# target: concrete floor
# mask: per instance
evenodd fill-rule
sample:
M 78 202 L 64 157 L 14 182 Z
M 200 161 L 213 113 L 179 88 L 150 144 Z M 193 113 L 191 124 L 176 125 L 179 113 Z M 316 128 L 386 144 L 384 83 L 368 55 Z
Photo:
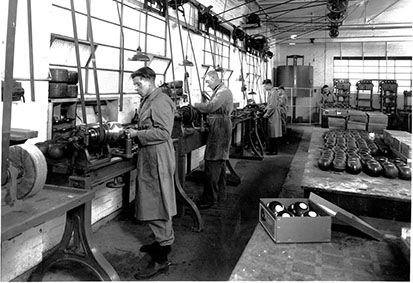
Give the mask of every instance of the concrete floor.
M 199 233 L 190 231 L 193 222 L 189 213 L 183 216 L 174 218 L 175 241 L 170 257 L 172 264 L 168 273 L 155 276 L 152 280 L 165 280 L 169 281 L 182 280 L 228 280 L 239 258 L 251 236 L 258 221 L 258 202 L 261 197 L 278 197 L 289 170 L 290 164 L 300 143 L 302 136 L 307 136 L 307 144 L 312 129 L 303 127 L 292 130 L 288 143 L 283 143 L 277 156 L 266 156 L 263 161 L 243 160 L 230 160 L 237 173 L 243 178 L 240 186 L 227 186 L 227 200 L 216 207 L 201 212 L 205 227 L 203 231 Z M 140 246 L 152 241 L 150 230 L 147 226 L 133 221 L 130 217 L 120 216 L 102 226 L 92 235 L 101 251 L 118 273 L 121 280 L 135 280 L 133 276 L 144 254 L 139 251 Z M 44 279 L 50 281 L 89 280 L 97 280 L 86 271 L 77 266 L 69 266 L 66 262 L 65 266 L 57 266 L 46 275 Z M 202 192 L 202 186 L 201 182 L 187 181 L 185 185 L 186 192 L 191 196 L 196 196 Z M 74 278 L 73 269 L 79 269 Z

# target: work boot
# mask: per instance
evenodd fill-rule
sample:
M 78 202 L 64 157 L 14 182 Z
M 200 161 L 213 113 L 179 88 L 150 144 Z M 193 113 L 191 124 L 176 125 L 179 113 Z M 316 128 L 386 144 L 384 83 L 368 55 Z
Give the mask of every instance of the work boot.
M 159 243 L 155 241 L 155 242 L 152 243 L 148 245 L 145 245 L 141 246 L 140 251 L 143 252 L 149 253 L 153 252 L 159 247 Z
M 140 270 L 133 276 L 137 279 L 146 279 L 154 276 L 161 273 L 169 271 L 169 267 L 171 263 L 168 261 L 168 257 L 167 257 L 171 250 L 171 246 L 170 245 L 166 246 L 160 246 L 158 245 L 151 254 L 152 260 L 148 263 L 146 267 L 141 270 Z

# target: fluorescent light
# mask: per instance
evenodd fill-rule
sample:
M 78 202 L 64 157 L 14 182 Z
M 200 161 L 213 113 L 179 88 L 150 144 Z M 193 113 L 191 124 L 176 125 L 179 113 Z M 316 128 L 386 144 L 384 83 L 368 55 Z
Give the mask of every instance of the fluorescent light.
M 296 39 L 298 37 L 296 36 L 298 35 L 294 34 L 289 37 L 292 39 Z
M 294 42 L 290 42 L 289 45 L 295 45 L 295 43 Z

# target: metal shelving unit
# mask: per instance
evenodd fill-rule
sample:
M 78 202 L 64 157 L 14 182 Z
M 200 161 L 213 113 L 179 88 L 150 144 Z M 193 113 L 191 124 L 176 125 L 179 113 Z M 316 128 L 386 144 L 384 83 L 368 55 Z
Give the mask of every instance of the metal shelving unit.
M 356 95 L 356 108 L 359 110 L 373 110 L 373 90 L 374 84 L 373 86 L 372 80 L 361 80 L 357 82 L 356 86 L 357 90 Z M 361 103 L 364 105 L 360 105 L 360 102 L 367 102 L 368 106 L 365 105 L 365 103 Z

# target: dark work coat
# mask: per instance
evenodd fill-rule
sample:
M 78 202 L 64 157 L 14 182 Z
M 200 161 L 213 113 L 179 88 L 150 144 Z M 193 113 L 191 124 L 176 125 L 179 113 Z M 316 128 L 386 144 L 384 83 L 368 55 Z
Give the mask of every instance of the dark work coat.
M 209 102 L 205 103 L 196 103 L 194 107 L 198 109 L 203 113 L 210 113 L 208 116 L 208 122 L 210 126 L 204 157 L 205 160 L 229 160 L 229 154 L 232 130 L 232 124 L 230 116 L 233 109 L 233 96 L 231 91 L 222 83 L 216 87 Z
M 269 138 L 274 138 L 281 137 L 282 135 L 281 111 L 279 96 L 278 91 L 276 88 L 272 88 L 269 92 L 268 99 L 268 104 L 265 110 L 264 117 L 264 118 L 268 117 L 268 132 Z
M 139 130 L 137 134 L 141 147 L 138 153 L 137 164 L 136 217 L 140 220 L 172 219 L 170 218 L 176 214 L 176 204 L 174 184 L 175 158 L 173 145 L 171 136 L 174 120 L 174 116 L 175 106 L 172 100 L 158 88 L 141 100 L 140 108 L 138 112 L 139 118 L 138 124 Z

